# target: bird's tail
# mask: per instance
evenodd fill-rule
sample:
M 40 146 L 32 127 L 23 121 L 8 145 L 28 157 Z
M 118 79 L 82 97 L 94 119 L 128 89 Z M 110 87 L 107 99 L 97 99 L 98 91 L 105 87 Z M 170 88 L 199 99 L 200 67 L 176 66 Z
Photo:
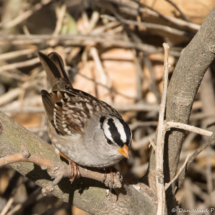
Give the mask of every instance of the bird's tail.
M 55 52 L 53 52 L 48 55 L 46 55 L 40 52 L 38 52 L 38 55 L 42 65 L 47 74 L 48 80 L 49 81 L 53 90 L 56 90 L 54 88 L 58 89 L 60 87 L 59 84 L 60 83 L 66 83 L 66 84 L 71 86 L 71 84 L 67 74 L 65 70 L 63 61 L 61 57 Z

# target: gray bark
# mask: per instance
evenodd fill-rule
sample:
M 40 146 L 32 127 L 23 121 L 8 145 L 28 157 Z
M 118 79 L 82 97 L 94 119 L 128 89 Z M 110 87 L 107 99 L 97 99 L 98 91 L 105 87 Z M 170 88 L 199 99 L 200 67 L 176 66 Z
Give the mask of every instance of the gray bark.
M 68 178 L 64 178 L 54 190 L 52 194 L 64 201 L 72 204 L 92 214 L 99 214 L 123 215 L 152 214 L 156 214 L 156 203 L 155 205 L 156 198 L 153 191 L 143 183 L 136 184 L 135 186 L 126 184 L 124 184 L 122 189 L 115 189 L 116 195 L 110 193 L 109 189 L 104 186 L 103 184 L 91 179 L 82 178 L 80 179 L 76 179 L 72 185 Z M 62 162 L 52 146 L 45 142 L 37 136 L 27 130 L 3 113 L 0 111 L 0 121 L 1 125 L 0 130 L 0 157 L 2 157 L 21 152 L 21 145 L 23 142 L 30 153 L 43 157 L 55 162 Z M 46 186 L 51 180 L 46 171 L 31 163 L 19 162 L 11 165 L 14 169 L 34 182 L 41 187 Z M 80 192 L 81 189 L 84 192 Z

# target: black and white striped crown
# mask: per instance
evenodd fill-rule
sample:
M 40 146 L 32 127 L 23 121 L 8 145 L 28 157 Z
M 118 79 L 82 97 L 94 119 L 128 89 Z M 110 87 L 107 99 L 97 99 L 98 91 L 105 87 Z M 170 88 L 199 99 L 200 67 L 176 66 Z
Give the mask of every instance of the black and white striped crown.
M 113 116 L 108 117 L 104 116 L 100 118 L 101 128 L 104 132 L 105 137 L 112 142 L 115 142 L 119 147 L 123 147 L 125 143 L 125 145 L 129 146 L 131 145 L 131 141 L 132 135 L 129 126 L 125 123 L 123 119 Z

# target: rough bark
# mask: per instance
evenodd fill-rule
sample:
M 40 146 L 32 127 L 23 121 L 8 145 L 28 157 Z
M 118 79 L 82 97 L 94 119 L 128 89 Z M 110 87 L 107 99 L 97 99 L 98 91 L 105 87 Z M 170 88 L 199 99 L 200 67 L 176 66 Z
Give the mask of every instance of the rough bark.
M 215 7 L 214 7 L 202 25 L 198 32 L 189 44 L 183 51 L 172 76 L 169 86 L 167 99 L 166 120 L 184 123 L 188 123 L 189 118 L 191 111 L 193 102 L 203 77 L 207 69 L 214 59 L 215 57 Z M 166 179 L 172 179 L 176 173 L 183 139 L 184 137 L 184 132 L 176 130 L 169 132 L 167 144 L 168 144 L 168 148 L 165 155 L 164 154 L 165 158 L 168 158 L 169 168 L 169 173 L 166 173 Z
M 76 179 L 72 185 L 68 178 L 64 178 L 54 190 L 53 194 L 64 201 L 72 204 L 92 214 L 112 214 L 110 215 L 119 214 L 125 215 L 126 214 L 134 215 L 139 214 L 143 215 L 146 214 L 155 214 L 156 208 L 156 197 L 151 189 L 142 183 L 132 185 L 124 184 L 122 189 L 115 189 L 116 195 L 111 194 L 108 188 L 106 188 L 101 182 L 86 178 Z M 0 157 L 2 157 L 20 152 L 22 143 L 24 143 L 30 153 L 43 157 L 55 162 L 62 162 L 59 157 L 54 151 L 53 147 L 42 140 L 37 136 L 30 132 L 0 111 Z M 20 162 L 10 165 L 16 170 L 23 175 L 32 180 L 38 185 L 42 187 L 46 186 L 51 180 L 45 169 L 44 171 L 38 166 L 31 163 Z
M 215 58 L 215 6 L 211 11 L 199 30 L 195 36 L 185 49 L 182 51 L 181 56 L 172 75 L 168 90 L 166 113 L 166 120 L 171 121 L 183 123 L 188 123 L 191 112 L 192 106 L 197 92 L 203 77 L 207 69 Z M 165 174 L 165 181 L 168 182 L 176 175 L 183 140 L 185 135 L 184 131 L 176 129 L 171 129 L 167 134 L 166 138 L 164 158 Z M 171 201 L 169 209 L 175 207 L 175 203 L 172 199 L 175 186 L 173 183 L 171 190 L 170 188 L 167 193 L 167 198 Z

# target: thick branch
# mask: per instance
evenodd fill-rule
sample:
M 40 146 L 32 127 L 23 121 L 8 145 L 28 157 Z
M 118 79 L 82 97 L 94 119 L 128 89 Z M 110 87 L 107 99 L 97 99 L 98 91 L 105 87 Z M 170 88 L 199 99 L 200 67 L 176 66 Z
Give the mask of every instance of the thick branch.
M 208 67 L 215 58 L 214 52 L 215 54 L 215 40 L 214 33 L 215 25 L 214 21 L 215 17 L 215 7 L 214 7 L 202 25 L 199 31 L 190 43 L 185 49 L 182 54 L 176 67 L 170 82 L 167 101 L 167 121 L 171 121 L 184 123 L 188 123 L 189 118 L 193 102 L 198 89 L 202 79 Z M 178 164 L 178 160 L 180 153 L 182 141 L 185 133 L 177 130 L 172 132 L 169 136 L 169 142 L 171 142 L 171 146 L 168 147 L 169 160 L 170 168 L 170 178 L 173 178 L 176 172 Z
M 53 194 L 64 201 L 72 204 L 92 214 L 123 214 L 121 215 L 130 214 L 130 215 L 137 214 L 155 214 L 156 208 L 156 197 L 150 188 L 143 184 L 129 185 L 124 184 L 123 188 L 114 190 L 117 194 L 117 196 L 113 195 L 101 182 L 83 177 L 81 179 L 77 179 L 71 184 L 69 180 L 65 178 L 56 186 L 54 187 Z M 2 157 L 22 152 L 22 143 L 25 143 L 26 147 L 32 155 L 36 155 L 53 162 L 65 164 L 54 151 L 53 147 L 42 140 L 37 136 L 28 131 L 3 113 L 0 111 L 0 157 Z M 23 175 L 34 181 L 38 186 L 45 187 L 50 183 L 50 178 L 46 170 L 43 170 L 38 166 L 31 163 L 23 162 L 15 163 L 10 165 Z M 113 199 L 118 199 L 114 203 Z M 83 192 L 80 194 L 80 189 Z
M 209 65 L 211 64 L 215 57 L 215 39 L 214 35 L 215 23 L 214 21 L 215 17 L 215 7 L 214 7 L 202 25 L 200 29 L 188 46 L 183 50 L 174 72 L 171 79 L 169 86 L 167 98 L 166 120 L 171 121 L 183 123 L 187 124 L 189 119 L 193 102 L 198 89 L 202 79 Z M 165 174 L 165 182 L 169 182 L 173 179 L 175 175 L 177 170 L 182 143 L 185 133 L 185 132 L 178 129 L 171 129 L 170 132 L 167 132 L 168 138 L 168 142 L 164 144 L 166 145 L 164 158 Z M 172 185 L 172 189 L 168 189 L 167 198 L 169 201 L 169 209 L 171 212 L 171 208 L 175 207 L 176 202 L 171 202 L 174 198 L 173 199 L 174 187 L 174 182 Z M 155 157 L 151 155 L 150 166 L 150 170 L 155 172 Z
M 57 178 L 58 176 L 59 180 L 53 185 L 59 184 L 58 183 L 63 177 L 67 177 L 71 178 L 73 177 L 73 173 L 70 165 L 65 165 L 62 163 L 57 163 L 44 158 L 36 155 L 31 155 L 26 149 L 24 153 L 23 152 L 10 155 L 0 158 L 0 167 L 4 165 L 9 164 L 20 162 L 29 162 L 40 166 L 44 171 L 46 168 L 49 174 L 52 178 Z M 79 171 L 82 178 L 83 177 L 93 179 L 99 181 L 103 183 L 104 182 L 106 186 L 110 186 L 114 188 L 121 188 L 122 184 L 121 183 L 121 178 L 119 174 L 118 173 L 114 175 L 115 177 L 114 176 L 113 186 L 111 183 L 111 178 L 110 173 L 106 173 L 106 177 L 104 179 L 104 175 L 101 173 L 96 171 L 92 171 L 88 169 L 82 168 L 84 167 L 79 167 Z M 60 179 L 59 176 L 59 172 L 61 175 Z
M 184 49 L 176 67 L 170 82 L 167 100 L 167 121 L 171 121 L 184 123 L 188 123 L 189 118 L 193 102 L 198 89 L 202 79 L 208 67 L 214 59 L 215 47 L 215 40 L 214 33 L 215 25 L 214 21 L 215 17 L 215 7 L 214 7 L 202 25 L 199 31 L 195 36 L 188 46 Z M 169 169 L 168 178 L 172 179 L 176 174 L 181 147 L 184 136 L 184 132 L 178 130 L 174 130 L 169 135 L 168 142 L 171 143 L 168 147 L 168 154 L 164 157 L 168 157 Z

